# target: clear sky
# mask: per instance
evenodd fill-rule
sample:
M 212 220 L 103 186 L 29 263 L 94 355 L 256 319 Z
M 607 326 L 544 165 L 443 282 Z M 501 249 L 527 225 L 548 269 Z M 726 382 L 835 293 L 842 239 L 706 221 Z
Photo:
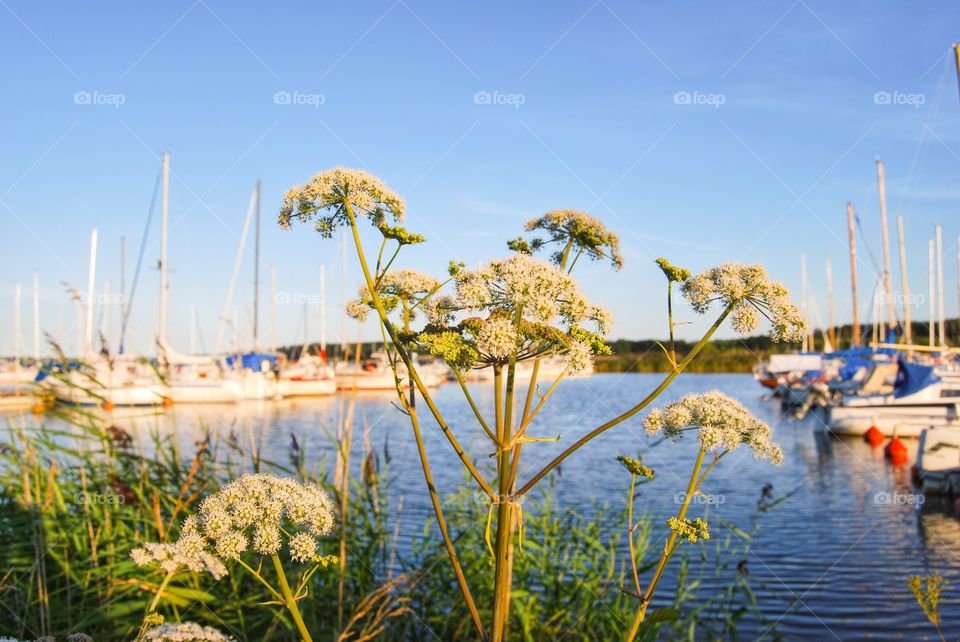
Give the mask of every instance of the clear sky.
M 957 238 L 960 233 L 960 99 L 949 45 L 960 38 L 957 2 L 763 1 L 728 3 L 591 1 L 459 3 L 419 1 L 234 3 L 197 0 L 158 2 L 39 2 L 0 0 L 0 50 L 3 56 L 0 114 L 0 354 L 12 350 L 13 287 L 22 283 L 25 350 L 32 351 L 32 278 L 40 274 L 42 327 L 71 348 L 76 342 L 77 313 L 63 283 L 85 290 L 90 229 L 99 228 L 98 293 L 120 281 L 120 237 L 126 235 L 128 288 L 164 149 L 172 154 L 170 222 L 170 340 L 183 351 L 190 345 L 190 307 L 196 305 L 204 347 L 212 349 L 251 190 L 257 178 L 263 181 L 261 336 L 270 344 L 269 271 L 275 264 L 281 303 L 276 306 L 279 343 L 300 341 L 306 314 L 316 339 L 319 265 L 327 264 L 330 339 L 339 338 L 339 245 L 302 228 L 280 232 L 274 213 L 286 188 L 331 165 L 361 166 L 381 177 L 408 199 L 409 226 L 430 239 L 407 255 L 404 265 L 439 273 L 452 257 L 471 265 L 505 252 L 504 240 L 516 236 L 525 221 L 553 208 L 582 208 L 620 232 L 627 266 L 618 274 L 591 264 L 579 271 L 587 294 L 616 313 L 615 337 L 662 337 L 664 282 L 652 260 L 661 255 L 697 271 L 730 260 L 765 263 L 775 276 L 799 291 L 801 252 L 807 255 L 811 287 L 826 315 L 824 259 L 833 260 L 838 321 L 850 318 L 845 203 L 853 200 L 870 246 L 880 261 L 879 209 L 874 162 L 878 155 L 886 164 L 891 233 L 895 252 L 895 214 L 904 214 L 912 290 L 927 295 L 927 245 L 936 223 L 944 224 L 947 315 L 957 314 Z M 131 348 L 148 351 L 157 326 L 159 215 L 156 211 L 131 320 Z M 240 341 L 250 341 L 253 257 L 249 242 L 237 291 Z M 864 316 L 876 277 L 862 238 L 858 237 Z M 107 310 L 115 341 L 117 310 Z M 682 330 L 689 337 L 703 328 L 697 323 Z M 913 316 L 927 317 L 925 298 Z

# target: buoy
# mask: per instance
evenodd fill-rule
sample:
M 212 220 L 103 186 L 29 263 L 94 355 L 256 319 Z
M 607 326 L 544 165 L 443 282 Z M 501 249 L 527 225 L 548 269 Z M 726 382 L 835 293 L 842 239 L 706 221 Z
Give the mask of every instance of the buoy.
M 43 403 L 35 403 L 31 408 L 31 412 L 34 414 L 41 414 L 45 412 L 46 408 Z
M 168 397 L 164 397 L 162 403 L 163 407 L 169 407 L 173 406 L 174 402 L 172 398 Z
M 108 411 L 110 411 L 114 409 L 115 408 L 115 404 L 113 402 L 109 401 L 105 401 L 103 404 L 103 408 Z
M 871 425 L 867 432 L 865 433 L 864 438 L 872 447 L 877 447 L 883 444 L 885 440 L 883 433 L 874 425 Z
M 897 437 L 893 437 L 884 450 L 886 457 L 889 458 L 894 465 L 899 465 L 907 461 L 908 455 L 908 450 L 902 441 Z

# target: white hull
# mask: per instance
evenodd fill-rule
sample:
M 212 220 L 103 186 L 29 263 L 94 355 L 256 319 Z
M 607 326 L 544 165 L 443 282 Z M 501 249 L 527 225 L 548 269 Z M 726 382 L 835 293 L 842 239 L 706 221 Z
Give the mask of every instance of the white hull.
M 236 403 L 240 398 L 240 391 L 238 387 L 225 381 L 200 381 L 191 382 L 171 382 L 166 389 L 166 395 L 176 404 Z
M 59 381 L 51 381 L 49 386 L 57 401 L 71 405 L 86 406 L 101 406 L 105 405 L 120 406 L 155 406 L 164 404 L 164 387 L 159 385 L 139 385 L 135 384 L 119 386 L 103 387 L 89 386 L 85 389 Z
M 920 437 L 920 444 L 917 460 L 917 470 L 924 493 L 945 493 L 960 494 L 960 427 L 946 428 L 939 427 L 925 430 Z
M 335 394 L 337 390 L 337 381 L 335 378 L 325 377 L 312 379 L 303 378 L 299 379 L 281 379 L 279 383 L 279 392 L 284 397 L 315 396 L 325 396 Z

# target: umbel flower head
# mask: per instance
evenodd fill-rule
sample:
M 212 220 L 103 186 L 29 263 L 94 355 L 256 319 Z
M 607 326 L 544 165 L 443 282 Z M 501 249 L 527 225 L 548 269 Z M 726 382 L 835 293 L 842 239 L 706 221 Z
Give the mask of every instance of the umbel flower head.
M 235 638 L 226 635 L 214 628 L 191 622 L 165 624 L 149 629 L 141 639 L 145 642 L 235 642 Z
M 456 296 L 449 299 L 439 298 L 428 314 L 431 323 L 417 337 L 418 344 L 455 367 L 469 367 L 477 363 L 482 365 L 505 364 L 511 359 L 524 360 L 547 354 L 559 354 L 565 359 L 568 373 L 575 373 L 589 366 L 593 355 L 608 351 L 602 337 L 611 322 L 610 315 L 603 309 L 589 304 L 581 293 L 575 280 L 567 273 L 547 263 L 522 254 L 517 254 L 505 259 L 492 262 L 476 270 L 458 270 L 454 275 Z M 455 311 L 470 315 L 455 326 L 451 324 Z
M 365 170 L 338 167 L 318 173 L 304 184 L 290 188 L 284 197 L 279 216 L 279 223 L 282 229 L 288 229 L 294 219 L 304 222 L 316 219 L 315 229 L 328 239 L 339 226 L 350 224 L 346 210 L 348 206 L 355 215 L 364 214 L 386 236 L 404 244 L 420 242 L 423 238 L 398 227 L 391 227 L 388 222 L 388 216 L 396 222 L 402 222 L 405 212 L 405 204 L 402 198 L 379 179 Z
M 670 282 L 683 282 L 689 279 L 691 275 L 691 271 L 673 265 L 665 258 L 661 257 L 655 261 Z
M 434 294 L 440 287 L 440 282 L 426 274 L 412 270 L 389 271 L 382 276 L 377 286 L 377 293 L 387 314 L 398 309 L 404 313 L 406 322 L 414 319 L 418 308 L 426 310 L 428 317 L 434 315 L 435 305 L 431 304 Z M 360 288 L 359 299 L 348 302 L 347 313 L 352 317 L 364 322 L 370 311 L 375 308 L 369 288 L 365 285 Z
M 331 501 L 324 491 L 313 485 L 269 474 L 249 474 L 232 481 L 204 500 L 201 506 L 198 519 L 184 523 L 184 535 L 201 534 L 212 542 L 218 556 L 229 559 L 236 559 L 251 546 L 256 553 L 267 556 L 277 554 L 283 546 L 283 537 L 289 533 L 288 549 L 292 560 L 299 562 L 311 561 L 315 554 L 318 537 L 326 535 L 333 529 L 334 517 Z
M 138 566 L 151 565 L 156 566 L 168 573 L 176 573 L 184 567 L 196 573 L 208 572 L 216 581 L 227 575 L 227 570 L 222 561 L 207 550 L 207 541 L 196 529 L 196 517 L 191 516 L 184 523 L 181 536 L 176 543 L 150 543 L 131 551 L 131 557 Z
M 783 459 L 782 449 L 772 442 L 772 431 L 769 425 L 753 416 L 742 404 L 717 390 L 705 393 L 688 395 L 662 409 L 654 409 L 645 419 L 644 424 L 648 434 L 652 435 L 662 432 L 670 437 L 679 438 L 684 430 L 697 428 L 699 444 L 708 451 L 730 451 L 742 445 L 751 446 L 757 459 L 766 460 L 779 465 Z
M 681 538 L 691 543 L 696 543 L 699 539 L 710 540 L 709 526 L 707 522 L 700 518 L 692 519 L 679 519 L 675 517 L 670 517 L 667 521 L 668 527 Z
M 616 234 L 610 231 L 597 219 L 583 212 L 576 210 L 563 209 L 550 211 L 538 218 L 529 221 L 524 228 L 529 232 L 542 231 L 547 234 L 547 239 L 537 238 L 527 241 L 521 237 L 508 243 L 509 248 L 520 253 L 531 254 L 549 244 L 557 244 L 558 247 L 551 256 L 552 261 L 558 266 L 581 253 L 594 260 L 607 259 L 616 270 L 622 268 L 623 260 L 619 250 L 619 240 Z M 569 242 L 569 251 L 565 252 Z
M 761 314 L 771 323 L 770 335 L 772 340 L 793 342 L 800 341 L 806 331 L 806 322 L 796 305 L 788 300 L 788 290 L 780 283 L 771 280 L 763 266 L 728 263 L 699 274 L 684 282 L 681 288 L 683 294 L 697 313 L 704 314 L 713 302 L 719 301 L 725 306 L 732 306 L 731 321 L 735 330 L 741 333 L 750 333 L 758 328 Z

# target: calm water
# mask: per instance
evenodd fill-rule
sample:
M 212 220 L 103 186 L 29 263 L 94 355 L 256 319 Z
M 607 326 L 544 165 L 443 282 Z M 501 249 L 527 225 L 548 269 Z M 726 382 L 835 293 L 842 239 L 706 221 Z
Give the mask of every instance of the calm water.
M 904 582 L 907 576 L 938 571 L 952 583 L 943 594 L 943 629 L 949 640 L 960 640 L 960 522 L 954 510 L 931 499 L 920 508 L 913 505 L 909 469 L 891 467 L 880 454 L 861 441 L 827 437 L 817 416 L 799 422 L 780 415 L 778 402 L 767 400 L 753 378 L 743 375 L 684 375 L 664 394 L 663 403 L 689 392 L 716 388 L 738 398 L 771 424 L 786 456 L 780 468 L 756 462 L 748 449 L 738 450 L 719 463 L 702 490 L 723 503 L 709 509 L 714 539 L 727 534 L 718 517 L 749 531 L 761 488 L 772 483 L 775 496 L 796 491 L 785 503 L 763 515 L 747 563 L 762 610 L 788 639 L 847 640 L 919 640 L 936 638 Z M 599 437 L 564 464 L 556 488 L 560 504 L 588 509 L 595 500 L 619 509 L 623 504 L 629 479 L 614 457 L 644 451 L 645 462 L 659 473 L 656 481 L 644 487 L 641 508 L 663 516 L 676 509 L 675 494 L 684 490 L 696 450 L 694 439 L 649 449 L 640 415 Z M 286 463 L 291 432 L 305 445 L 310 461 L 332 457 L 328 438 L 343 407 L 337 398 L 245 404 L 237 407 L 173 408 L 160 413 L 114 412 L 114 423 L 142 429 L 157 424 L 164 431 L 175 430 L 185 445 L 198 434 L 201 422 L 224 434 L 232 428 L 244 444 L 253 439 L 263 455 Z M 630 407 L 661 380 L 659 375 L 609 374 L 563 382 L 530 431 L 537 436 L 563 436 L 559 443 L 529 444 L 524 448 L 521 481 L 587 430 Z M 353 461 L 357 465 L 364 439 L 380 452 L 388 443 L 393 501 L 403 496 L 405 521 L 419 525 L 429 514 L 422 477 L 407 419 L 389 404 L 389 395 L 360 396 L 356 414 L 366 427 L 365 437 L 358 421 Z M 465 449 L 492 471 L 491 450 L 455 385 L 446 385 L 434 396 Z M 425 417 L 425 438 L 438 489 L 449 494 L 465 482 L 459 464 L 439 430 Z M 746 622 L 742 632 L 747 639 L 772 639 L 772 632 L 756 623 Z M 492 391 L 476 390 L 483 407 L 492 406 Z M 705 588 L 728 581 L 704 579 Z M 661 589 L 668 593 L 673 583 L 664 581 Z

